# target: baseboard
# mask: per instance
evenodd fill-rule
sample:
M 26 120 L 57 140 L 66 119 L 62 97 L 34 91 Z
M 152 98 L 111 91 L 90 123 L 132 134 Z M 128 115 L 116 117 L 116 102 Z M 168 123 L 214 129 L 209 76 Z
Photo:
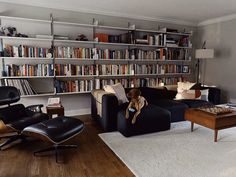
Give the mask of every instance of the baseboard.
M 68 116 L 73 116 L 82 115 L 86 115 L 91 114 L 91 110 L 89 109 L 79 109 L 77 110 L 69 110 L 65 111 L 65 115 Z

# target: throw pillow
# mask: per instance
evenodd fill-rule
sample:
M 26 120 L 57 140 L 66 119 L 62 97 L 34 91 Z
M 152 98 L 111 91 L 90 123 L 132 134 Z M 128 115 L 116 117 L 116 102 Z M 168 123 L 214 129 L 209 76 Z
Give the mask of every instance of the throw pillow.
M 176 100 L 187 99 L 196 99 L 208 101 L 208 99 L 209 89 L 201 90 L 200 89 L 199 84 L 187 82 L 178 82 L 178 86 L 177 91 L 178 92 L 176 96 Z M 196 87 L 196 89 L 193 88 Z
M 122 104 L 128 102 L 124 88 L 121 83 L 118 83 L 114 85 L 105 85 L 104 88 L 105 91 L 111 93 L 115 94 L 116 98 L 117 97 L 119 105 L 120 104 Z
M 178 82 L 177 92 L 176 96 L 176 100 L 185 99 L 195 99 L 196 97 L 195 98 L 195 93 L 187 93 L 187 91 L 189 91 L 192 86 L 196 84 L 195 83 L 185 82 Z
M 208 101 L 209 101 L 208 98 L 209 93 L 209 89 L 204 89 L 206 90 L 200 90 L 201 94 L 198 98 L 197 96 L 197 99 Z

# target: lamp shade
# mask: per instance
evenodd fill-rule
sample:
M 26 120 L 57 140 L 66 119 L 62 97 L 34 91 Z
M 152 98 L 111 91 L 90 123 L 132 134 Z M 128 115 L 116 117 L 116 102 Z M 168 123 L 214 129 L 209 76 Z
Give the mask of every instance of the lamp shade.
M 214 58 L 214 49 L 197 49 L 195 52 L 195 58 L 200 59 L 209 59 Z

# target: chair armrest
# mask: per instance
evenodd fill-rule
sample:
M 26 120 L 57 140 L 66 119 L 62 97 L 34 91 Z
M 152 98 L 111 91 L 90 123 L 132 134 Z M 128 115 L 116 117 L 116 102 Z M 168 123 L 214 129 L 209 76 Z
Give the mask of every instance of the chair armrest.
M 94 90 L 92 91 L 91 100 L 91 110 L 92 118 L 97 121 L 99 121 L 101 125 L 105 131 L 111 131 L 116 130 L 117 124 L 117 111 L 119 108 L 118 101 L 117 97 L 113 94 L 106 92 L 102 90 Z
M 42 113 L 42 109 L 41 108 L 45 105 L 39 104 L 37 105 L 31 105 L 26 107 L 27 112 L 28 111 L 35 112 Z
M 105 131 L 112 131 L 117 130 L 117 115 L 119 107 L 118 102 L 118 101 L 117 97 L 113 94 L 105 94 L 107 95 L 103 95 L 102 100 L 102 115 L 101 119 L 103 119 L 102 124 L 103 127 Z

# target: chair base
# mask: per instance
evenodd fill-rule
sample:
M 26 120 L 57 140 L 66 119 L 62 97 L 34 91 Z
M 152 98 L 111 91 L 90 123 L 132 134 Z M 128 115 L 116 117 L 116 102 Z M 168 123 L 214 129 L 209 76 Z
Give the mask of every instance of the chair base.
M 56 151 L 55 152 L 56 163 L 59 163 L 58 158 L 58 151 L 61 150 L 76 148 L 79 146 L 75 145 L 59 145 L 55 144 L 51 146 L 46 148 L 40 149 L 34 152 L 34 156 L 36 156 L 40 153 L 52 151 Z
M 3 138 L 8 138 L 6 141 L 0 144 L 0 150 L 4 150 L 5 148 L 4 147 L 11 144 L 12 143 L 18 140 L 24 141 L 25 139 L 25 137 L 21 135 L 13 135 L 15 136 L 10 136 L 0 137 Z

